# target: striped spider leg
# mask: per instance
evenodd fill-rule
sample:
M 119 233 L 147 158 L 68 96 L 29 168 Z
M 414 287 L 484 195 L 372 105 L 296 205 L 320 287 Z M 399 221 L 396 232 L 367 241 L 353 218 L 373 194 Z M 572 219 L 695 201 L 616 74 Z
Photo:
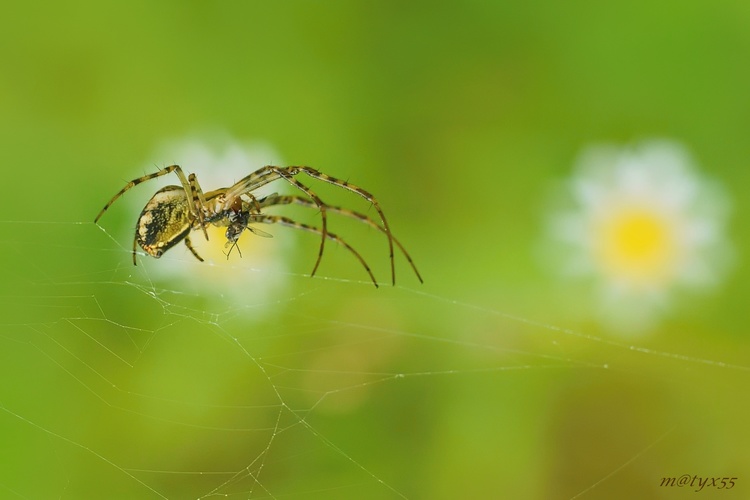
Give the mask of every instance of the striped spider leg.
M 312 178 L 319 180 L 344 189 L 356 194 L 371 203 L 378 213 L 383 225 L 384 231 L 388 238 L 392 281 L 395 286 L 395 269 L 393 245 L 393 238 L 383 211 L 374 196 L 365 190 L 347 182 L 327 175 L 307 166 L 292 166 L 286 167 L 266 166 L 254 172 L 238 182 L 227 190 L 226 195 L 228 201 L 235 197 L 252 191 L 279 178 L 283 178 L 309 196 L 321 212 L 321 242 L 317 259 L 311 275 L 314 275 L 321 261 L 327 232 L 327 223 L 326 206 L 314 192 L 297 181 L 293 177 L 301 172 Z
M 344 240 L 335 234 L 330 232 L 323 233 L 321 229 L 294 220 L 288 217 L 276 215 L 259 214 L 251 215 L 250 223 L 256 222 L 259 223 L 284 225 L 285 226 L 306 231 L 323 236 L 328 239 L 334 241 L 347 249 L 357 258 L 368 274 L 376 288 L 379 286 L 376 279 L 369 266 L 359 252 L 356 250 Z M 250 231 L 258 234 L 258 230 L 255 228 L 247 227 Z M 265 236 L 266 235 L 261 232 L 260 235 Z
M 315 208 L 317 206 L 310 200 L 301 196 L 289 195 L 281 195 L 274 193 L 259 200 L 260 209 L 268 207 L 295 204 L 307 207 Z M 326 210 L 332 213 L 337 213 L 360 221 L 376 229 L 387 235 L 385 228 L 366 215 L 346 208 L 330 205 L 326 205 Z M 395 236 L 392 236 L 393 241 L 400 250 L 409 263 L 420 283 L 424 282 L 411 257 L 404 247 Z M 286 220 L 283 225 L 294 227 L 310 231 L 309 226 L 291 221 L 293 224 Z M 254 221 L 270 223 L 275 222 L 269 220 L 252 217 Z M 349 245 L 345 245 L 349 250 L 354 251 Z M 362 260 L 357 252 L 354 252 L 359 259 Z

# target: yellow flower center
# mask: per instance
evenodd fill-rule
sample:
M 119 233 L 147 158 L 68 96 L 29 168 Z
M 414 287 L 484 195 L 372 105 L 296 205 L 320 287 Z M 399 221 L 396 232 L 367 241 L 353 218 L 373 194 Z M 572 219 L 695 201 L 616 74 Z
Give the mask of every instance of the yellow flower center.
M 647 283 L 662 282 L 671 276 L 671 265 L 675 260 L 677 248 L 673 232 L 675 223 L 666 219 L 660 214 L 645 209 L 631 209 L 617 213 L 612 217 L 600 222 L 597 235 L 599 239 L 598 250 L 600 262 L 608 273 L 632 282 Z

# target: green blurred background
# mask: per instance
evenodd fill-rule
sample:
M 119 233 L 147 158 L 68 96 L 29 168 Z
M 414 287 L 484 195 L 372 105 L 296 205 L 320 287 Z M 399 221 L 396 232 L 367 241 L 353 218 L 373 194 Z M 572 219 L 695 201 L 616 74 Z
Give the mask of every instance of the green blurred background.
M 402 498 L 682 498 L 693 490 L 658 486 L 664 476 L 737 477 L 732 498 L 748 495 L 750 456 L 746 306 L 748 274 L 742 260 L 750 235 L 746 229 L 750 110 L 750 4 L 739 2 L 349 2 L 130 2 L 127 6 L 92 2 L 5 6 L 0 24 L 0 120 L 5 212 L 1 218 L 3 332 L 0 338 L 0 496 L 11 498 Z M 289 164 L 307 164 L 374 192 L 426 280 L 421 286 L 400 258 L 397 288 L 306 277 L 317 243 L 300 237 L 285 295 L 247 302 L 192 281 L 160 282 L 151 271 L 161 260 L 131 267 L 128 235 L 138 213 L 118 205 L 102 221 L 106 234 L 91 223 L 102 204 L 139 170 L 161 141 L 217 128 L 242 141 L 267 140 Z M 592 320 L 574 319 L 558 303 L 568 292 L 537 262 L 547 194 L 552 183 L 568 176 L 579 150 L 593 142 L 628 143 L 650 137 L 668 137 L 687 145 L 705 172 L 724 183 L 734 206 L 728 237 L 737 249 L 737 263 L 717 291 L 683 303 L 653 333 L 635 340 L 614 338 Z M 388 268 L 380 238 L 364 231 L 354 238 L 385 283 Z M 320 275 L 360 280 L 361 268 L 337 267 L 344 254 L 329 248 Z M 263 289 L 264 273 L 247 271 L 247 289 Z M 162 165 L 178 162 L 201 179 L 201 167 L 164 157 Z M 145 202 L 156 187 L 131 193 Z

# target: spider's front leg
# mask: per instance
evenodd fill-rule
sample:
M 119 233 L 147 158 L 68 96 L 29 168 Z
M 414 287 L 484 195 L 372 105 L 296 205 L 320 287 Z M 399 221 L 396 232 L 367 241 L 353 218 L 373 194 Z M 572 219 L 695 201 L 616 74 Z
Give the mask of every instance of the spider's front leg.
M 195 213 L 200 222 L 200 225 L 206 239 L 208 241 L 208 236 L 206 228 L 207 224 L 205 220 L 208 214 L 209 210 L 207 206 L 206 199 L 194 173 L 191 173 L 188 178 L 190 190 L 192 198 L 192 205 L 194 208 Z

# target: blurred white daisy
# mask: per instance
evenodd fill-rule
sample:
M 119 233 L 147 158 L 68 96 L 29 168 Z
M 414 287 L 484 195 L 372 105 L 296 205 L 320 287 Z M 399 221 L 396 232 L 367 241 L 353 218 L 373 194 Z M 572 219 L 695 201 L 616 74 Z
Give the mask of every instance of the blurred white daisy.
M 262 238 L 246 230 L 241 237 L 236 248 L 227 256 L 225 228 L 209 226 L 207 242 L 202 233 L 194 232 L 191 236 L 192 245 L 205 261 L 200 263 L 184 245 L 177 245 L 157 261 L 148 256 L 139 255 L 139 266 L 147 267 L 150 277 L 163 283 L 181 280 L 179 289 L 204 295 L 207 289 L 219 300 L 232 295 L 243 300 L 239 303 L 252 305 L 252 300 L 271 297 L 287 283 L 287 264 L 294 237 L 289 230 L 280 238 Z M 166 141 L 155 150 L 149 161 L 133 173 L 133 178 L 172 164 L 179 164 L 187 174 L 195 173 L 204 192 L 231 185 L 264 165 L 283 165 L 279 154 L 269 144 L 258 142 L 250 143 L 240 142 L 225 134 L 216 133 L 193 135 Z M 150 197 L 160 186 L 179 184 L 177 177 L 171 174 L 145 184 L 143 188 Z M 257 198 L 275 192 L 287 192 L 287 187 L 282 183 L 273 183 L 253 192 Z M 139 213 L 145 203 L 144 196 L 127 196 L 131 200 L 133 213 Z M 267 233 L 276 232 L 263 227 Z
M 629 148 L 600 146 L 587 148 L 578 160 L 574 174 L 565 187 L 568 208 L 555 210 L 550 219 L 551 244 L 545 249 L 553 254 L 557 269 L 565 276 L 589 280 L 597 297 L 593 304 L 599 319 L 609 328 L 628 333 L 645 331 L 655 326 L 660 316 L 672 306 L 675 292 L 682 290 L 702 290 L 717 284 L 725 273 L 730 252 L 724 229 L 728 208 L 727 196 L 718 184 L 700 175 L 686 149 L 675 142 L 651 141 Z

